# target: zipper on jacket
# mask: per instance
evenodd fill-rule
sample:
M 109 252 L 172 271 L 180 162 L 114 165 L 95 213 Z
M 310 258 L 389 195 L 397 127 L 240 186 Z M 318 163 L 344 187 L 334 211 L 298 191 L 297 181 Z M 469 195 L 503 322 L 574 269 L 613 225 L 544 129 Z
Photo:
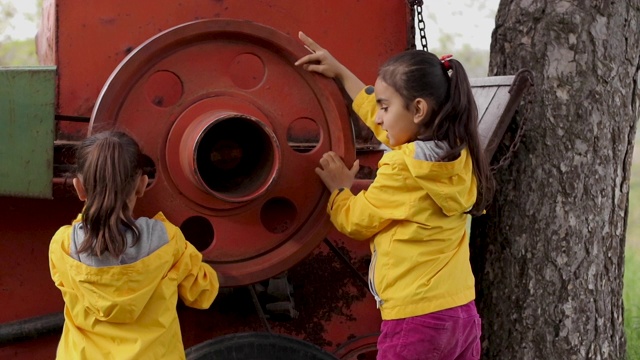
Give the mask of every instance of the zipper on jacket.
M 382 306 L 384 302 L 379 296 L 375 288 L 375 284 L 374 280 L 375 276 L 375 265 L 377 257 L 377 252 L 374 245 L 372 256 L 370 263 L 368 277 L 368 281 L 369 289 L 376 301 L 376 306 L 378 309 Z

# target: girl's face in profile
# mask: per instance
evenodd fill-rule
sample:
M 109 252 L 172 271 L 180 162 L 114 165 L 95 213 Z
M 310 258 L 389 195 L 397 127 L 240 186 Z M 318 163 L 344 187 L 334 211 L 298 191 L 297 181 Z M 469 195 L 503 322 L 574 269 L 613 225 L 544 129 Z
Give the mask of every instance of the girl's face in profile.
M 404 101 L 396 90 L 378 78 L 375 84 L 375 92 L 376 100 L 379 109 L 376 116 L 375 122 L 379 125 L 387 132 L 387 136 L 389 143 L 392 147 L 397 146 L 413 141 L 417 138 L 419 127 L 414 119 L 416 114 L 411 105 L 408 110 Z

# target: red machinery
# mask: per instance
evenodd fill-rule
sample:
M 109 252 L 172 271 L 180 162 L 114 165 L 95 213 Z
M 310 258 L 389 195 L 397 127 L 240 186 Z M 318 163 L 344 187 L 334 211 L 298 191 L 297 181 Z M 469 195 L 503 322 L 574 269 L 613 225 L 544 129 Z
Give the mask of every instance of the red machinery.
M 347 240 L 331 229 L 324 209 L 329 195 L 313 171 L 323 153 L 332 149 L 350 162 L 358 156 L 364 164 L 362 178 L 371 178 L 380 154 L 377 145 L 352 116 L 337 84 L 292 65 L 307 51 L 296 38 L 300 29 L 327 48 L 366 82 L 373 83 L 378 66 L 391 55 L 413 46 L 413 8 L 406 0 L 334 1 L 215 1 L 45 0 L 42 26 L 37 37 L 40 63 L 54 66 L 55 99 L 51 105 L 55 112 L 55 142 L 50 144 L 52 168 L 53 196 L 23 192 L 0 197 L 2 229 L 0 233 L 0 287 L 3 310 L 0 314 L 0 358 L 22 359 L 53 358 L 58 339 L 62 298 L 49 277 L 47 255 L 49 239 L 59 227 L 70 222 L 81 209 L 65 175 L 73 159 L 69 151 L 74 142 L 96 131 L 115 128 L 130 132 L 142 146 L 153 175 L 148 191 L 135 208 L 138 215 L 151 216 L 161 210 L 187 237 L 220 274 L 225 288 L 208 311 L 179 308 L 184 343 L 193 359 L 259 343 L 269 350 L 260 358 L 300 358 L 301 354 L 352 359 L 373 358 L 380 318 L 366 287 L 366 270 L 369 258 L 368 244 Z

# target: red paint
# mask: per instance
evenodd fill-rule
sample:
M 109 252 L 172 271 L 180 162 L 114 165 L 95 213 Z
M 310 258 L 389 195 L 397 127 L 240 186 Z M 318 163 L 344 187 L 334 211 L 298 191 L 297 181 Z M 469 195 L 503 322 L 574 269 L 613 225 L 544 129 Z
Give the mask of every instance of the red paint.
M 115 127 L 130 133 L 156 165 L 156 175 L 153 184 L 137 207 L 137 214 L 151 216 L 161 209 L 177 226 L 194 217 L 208 220 L 213 231 L 213 242 L 201 252 L 222 276 L 224 286 L 246 285 L 275 276 L 300 261 L 323 239 L 329 228 L 328 218 L 323 205 L 328 201 L 328 193 L 314 171 L 323 153 L 332 150 L 351 163 L 356 156 L 348 115 L 338 88 L 328 79 L 308 72 L 292 64 L 307 52 L 301 43 L 274 29 L 246 21 L 228 20 L 202 20 L 167 30 L 148 40 L 121 64 L 105 85 L 93 113 L 89 132 Z M 301 118 L 312 119 L 322 134 L 313 151 L 301 154 L 290 146 L 288 137 L 290 124 Z M 180 98 L 170 106 L 149 100 L 149 82 L 159 78 L 181 83 Z M 289 216 L 275 216 L 275 211 Z M 309 179 L 301 184 L 300 178 Z
M 356 155 L 370 170 L 364 173 L 356 188 L 367 188 L 381 154 L 370 134 L 357 124 L 354 145 L 347 104 L 334 82 L 293 67 L 293 62 L 307 52 L 296 37 L 300 29 L 327 48 L 367 83 L 374 83 L 378 66 L 391 55 L 403 50 L 414 40 L 409 38 L 409 8 L 405 0 L 338 1 L 316 2 L 280 0 L 262 1 L 150 1 L 45 0 L 42 25 L 37 40 L 41 62 L 58 66 L 57 114 L 88 117 L 94 114 L 91 125 L 59 121 L 57 140 L 81 139 L 91 131 L 115 127 L 132 133 L 156 168 L 155 180 L 135 210 L 142 216 L 161 210 L 184 231 L 231 286 L 252 283 L 287 270 L 299 318 L 282 321 L 269 321 L 272 331 L 306 340 L 347 359 L 370 358 L 381 319 L 370 294 L 353 271 L 321 242 L 326 234 L 362 276 L 366 276 L 369 254 L 368 243 L 350 240 L 331 229 L 324 209 L 328 195 L 313 170 L 323 152 L 333 149 L 351 163 Z M 49 239 L 60 226 L 70 223 L 81 209 L 81 203 L 71 195 L 69 184 L 59 177 L 54 187 L 55 200 L 0 198 L 0 303 L 0 323 L 63 311 L 62 297 L 50 279 L 47 256 Z M 225 289 L 210 310 L 201 311 L 178 306 L 185 348 L 219 335 L 264 330 L 246 288 Z M 54 358 L 59 333 L 0 347 L 0 358 Z M 248 179 L 229 172 L 244 160 L 251 147 L 243 143 L 243 136 L 216 139 L 214 129 L 230 134 L 253 133 L 258 153 L 272 153 L 253 164 Z M 206 175 L 208 166 L 217 167 L 228 176 L 227 183 Z M 236 119 L 228 129 L 224 122 Z M 204 19 L 225 20 L 193 22 Z

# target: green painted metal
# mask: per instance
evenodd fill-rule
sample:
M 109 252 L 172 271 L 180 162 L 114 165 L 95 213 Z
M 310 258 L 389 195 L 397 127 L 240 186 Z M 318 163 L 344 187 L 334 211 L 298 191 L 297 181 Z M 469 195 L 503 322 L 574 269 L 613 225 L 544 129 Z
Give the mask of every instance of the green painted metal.
M 19 197 L 52 198 L 53 156 L 55 129 L 54 122 L 56 67 L 26 67 L 4 68 L 0 67 L 0 195 Z

